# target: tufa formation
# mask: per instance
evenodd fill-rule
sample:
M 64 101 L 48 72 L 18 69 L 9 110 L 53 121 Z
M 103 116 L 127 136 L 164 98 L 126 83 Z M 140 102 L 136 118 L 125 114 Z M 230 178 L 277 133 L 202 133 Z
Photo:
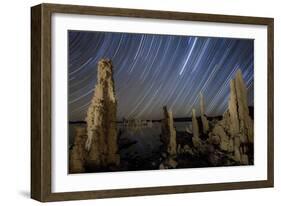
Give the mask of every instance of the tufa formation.
M 198 123 L 195 109 L 192 110 L 192 147 L 194 153 L 200 153 L 208 157 L 208 162 L 212 165 L 246 165 L 253 164 L 253 121 L 250 116 L 247 99 L 247 89 L 243 79 L 241 70 L 238 70 L 234 78 L 230 83 L 230 95 L 228 104 L 228 108 L 220 121 L 215 119 L 209 122 L 205 114 L 203 96 L 200 92 L 200 110 L 201 124 Z
M 159 168 L 160 169 L 177 168 L 176 167 L 178 164 L 176 160 L 175 159 L 177 155 L 177 147 L 176 130 L 174 126 L 174 122 L 172 112 L 168 110 L 166 106 L 164 106 L 163 109 L 164 114 L 164 118 L 162 119 L 161 130 L 160 140 L 162 143 L 162 149 L 161 147 L 162 154 L 162 158 L 160 163 Z
M 117 103 L 115 95 L 115 91 L 113 77 L 113 67 L 111 61 L 107 59 L 101 59 L 98 64 L 97 84 L 96 84 L 93 98 L 87 112 L 86 123 L 87 121 L 87 135 L 88 137 L 85 145 L 86 149 L 89 153 L 88 155 L 87 164 L 94 168 L 104 168 L 110 166 L 118 166 L 120 162 L 120 157 L 118 153 L 117 136 L 117 125 L 116 121 L 117 107 Z
M 164 117 L 162 121 L 161 131 L 161 135 L 160 139 L 163 144 L 164 148 L 163 147 L 164 152 L 165 152 L 171 156 L 175 156 L 177 151 L 176 132 L 173 122 L 173 116 L 171 111 L 168 111 L 166 106 L 163 107 Z
M 75 126 L 75 132 L 74 143 L 70 152 L 69 172 L 72 173 L 80 173 L 85 172 L 85 161 L 87 157 L 87 153 L 84 148 L 87 137 L 86 128 L 77 126 L 76 128 Z
M 250 116 L 249 113 L 247 98 L 247 91 L 242 75 L 241 70 L 238 70 L 235 77 L 230 84 L 230 96 L 229 100 L 228 109 L 223 115 L 223 119 L 215 124 L 214 128 L 209 134 L 210 139 L 214 142 L 220 146 L 221 150 L 228 152 L 233 154 L 233 159 L 237 162 L 245 165 L 249 164 L 249 156 L 248 158 L 249 145 L 253 144 L 253 121 Z
M 203 95 L 200 91 L 200 114 L 203 127 L 203 133 L 206 134 L 208 133 L 209 129 L 209 123 L 207 118 L 205 114 L 205 105 Z
M 198 122 L 196 117 L 196 113 L 195 109 L 192 109 L 192 131 L 193 135 L 192 140 L 194 147 L 197 148 L 201 146 L 201 139 L 199 137 L 199 129 Z
M 98 64 L 97 78 L 97 82 L 95 86 L 94 94 L 87 112 L 86 120 L 87 126 L 83 127 L 80 126 L 75 128 L 74 144 L 70 150 L 69 157 L 69 173 L 77 173 L 99 171 L 112 171 L 123 170 L 126 168 L 135 168 L 140 165 L 144 165 L 144 161 L 153 161 L 153 169 L 159 168 L 160 169 L 216 166 L 237 165 L 246 165 L 253 164 L 253 121 L 250 116 L 248 107 L 247 96 L 247 90 L 242 75 L 241 70 L 238 70 L 234 78 L 230 83 L 230 94 L 227 109 L 221 118 L 206 118 L 204 99 L 202 93 L 200 93 L 200 117 L 197 119 L 195 109 L 192 109 L 192 132 L 187 126 L 186 131 L 176 131 L 172 112 L 168 110 L 166 106 L 163 107 L 163 113 L 164 117 L 161 121 L 161 130 L 159 150 L 148 159 L 131 159 L 130 162 L 124 158 L 121 165 L 119 151 L 136 143 L 134 142 L 123 142 L 117 138 L 117 102 L 115 94 L 113 75 L 113 67 L 111 61 L 107 59 L 101 59 Z M 132 128 L 136 130 L 143 128 L 152 128 L 153 124 L 152 121 L 132 120 L 123 120 L 123 130 Z

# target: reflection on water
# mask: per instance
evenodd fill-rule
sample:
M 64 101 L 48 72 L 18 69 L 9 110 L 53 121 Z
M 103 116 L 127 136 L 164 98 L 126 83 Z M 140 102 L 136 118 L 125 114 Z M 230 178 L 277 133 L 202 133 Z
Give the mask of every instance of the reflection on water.
M 129 127 L 124 127 L 124 125 L 118 122 L 118 130 L 120 135 L 119 138 L 121 142 L 128 142 L 130 146 L 119 151 L 122 159 L 123 156 L 124 158 L 128 156 L 133 157 L 140 156 L 143 158 L 148 157 L 155 153 L 159 152 L 159 148 L 161 143 L 160 141 L 161 127 L 161 122 L 154 122 L 151 126 Z M 75 133 L 75 126 L 79 126 L 86 127 L 86 124 L 82 123 L 77 124 L 69 124 L 69 147 L 73 144 Z M 186 131 L 186 128 L 190 128 L 188 129 L 191 130 L 191 122 L 175 122 L 174 125 L 177 131 Z

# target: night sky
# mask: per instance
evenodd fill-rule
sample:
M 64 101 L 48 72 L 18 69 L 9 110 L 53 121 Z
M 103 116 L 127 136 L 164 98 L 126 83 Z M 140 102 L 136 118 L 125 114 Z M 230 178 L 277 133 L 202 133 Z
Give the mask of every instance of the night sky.
M 253 106 L 254 80 L 254 40 L 244 39 L 220 38 L 164 35 L 100 32 L 68 31 L 68 99 L 69 121 L 85 120 L 86 112 L 93 94 L 97 76 L 97 62 L 102 58 L 111 58 L 114 68 L 114 74 L 115 86 L 118 104 L 118 119 L 127 118 L 150 119 L 161 119 L 163 115 L 162 106 L 167 105 L 172 110 L 174 117 L 184 117 L 191 116 L 191 111 L 194 107 L 199 115 L 199 93 L 204 94 L 207 116 L 222 115 L 227 108 L 230 90 L 228 84 L 240 67 L 248 89 L 248 104 Z

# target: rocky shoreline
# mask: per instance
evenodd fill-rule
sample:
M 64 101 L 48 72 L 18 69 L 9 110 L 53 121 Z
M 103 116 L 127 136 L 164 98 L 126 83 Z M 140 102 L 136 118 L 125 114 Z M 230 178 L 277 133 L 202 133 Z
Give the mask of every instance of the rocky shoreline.
M 87 116 L 85 121 L 79 121 L 80 126 L 75 127 L 75 134 L 73 143 L 69 150 L 69 173 L 76 173 L 147 170 L 162 169 L 189 168 L 226 166 L 254 165 L 254 154 L 253 114 L 249 109 L 247 101 L 247 91 L 240 69 L 236 74 L 235 78 L 230 82 L 230 95 L 228 104 L 228 108 L 221 117 L 213 118 L 208 117 L 205 113 L 205 104 L 203 94 L 199 93 L 200 99 L 200 113 L 198 116 L 195 109 L 192 110 L 191 118 L 174 118 L 172 111 L 163 105 L 163 119 L 156 121 L 148 120 L 132 121 L 125 120 L 127 127 L 118 128 L 117 113 L 117 100 L 115 94 L 113 75 L 113 66 L 110 60 L 106 59 L 101 59 L 98 65 L 98 79 L 92 101 L 88 109 Z M 138 124 L 142 127 L 152 128 L 155 123 L 160 124 L 159 145 L 147 155 L 143 156 L 136 153 L 126 153 L 127 150 L 138 144 L 138 140 L 120 137 L 131 128 L 129 127 L 134 127 L 133 132 L 139 131 Z M 177 131 L 175 125 L 175 120 L 185 120 L 191 120 L 192 128 L 186 127 L 185 131 Z M 80 125 L 85 123 L 85 127 Z

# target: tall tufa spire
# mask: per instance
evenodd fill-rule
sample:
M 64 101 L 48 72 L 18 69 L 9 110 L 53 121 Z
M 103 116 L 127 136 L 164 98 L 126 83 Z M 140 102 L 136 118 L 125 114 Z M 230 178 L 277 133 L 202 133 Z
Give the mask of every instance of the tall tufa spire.
M 209 129 L 209 124 L 208 120 L 205 115 L 205 106 L 203 94 L 200 91 L 200 114 L 203 127 L 203 133 L 206 134 L 208 133 Z
M 112 62 L 108 59 L 101 59 L 98 63 L 97 83 L 95 87 L 94 94 L 93 98 L 87 112 L 86 123 L 87 121 L 87 132 L 88 138 L 86 142 L 86 148 L 89 153 L 88 160 L 87 164 L 94 168 L 105 167 L 112 165 L 118 166 L 120 162 L 120 157 L 118 153 L 117 136 L 117 125 L 116 121 L 117 111 L 117 101 L 116 101 L 114 84 L 113 75 L 113 69 Z

